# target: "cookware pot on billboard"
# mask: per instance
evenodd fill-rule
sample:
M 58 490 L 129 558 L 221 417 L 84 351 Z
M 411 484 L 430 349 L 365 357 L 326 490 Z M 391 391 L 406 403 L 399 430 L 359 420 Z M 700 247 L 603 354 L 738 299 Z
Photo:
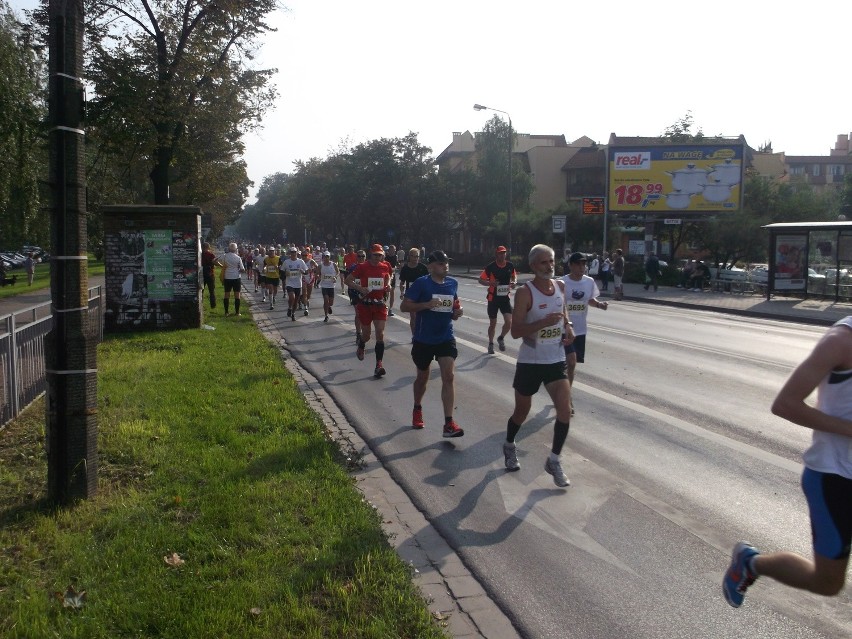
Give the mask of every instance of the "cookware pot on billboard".
M 608 148 L 608 194 L 609 210 L 614 212 L 647 213 L 674 210 L 682 212 L 740 211 L 741 187 L 745 141 L 741 138 L 726 144 L 715 143 L 679 145 L 668 144 L 652 145 L 620 145 L 613 137 Z

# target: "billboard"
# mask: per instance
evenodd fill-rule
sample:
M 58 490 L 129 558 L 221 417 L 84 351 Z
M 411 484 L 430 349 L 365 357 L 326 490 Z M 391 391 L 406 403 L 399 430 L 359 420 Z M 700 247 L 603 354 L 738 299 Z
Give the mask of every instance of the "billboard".
M 608 149 L 608 202 L 610 211 L 636 214 L 667 213 L 735 212 L 740 210 L 743 171 L 744 145 L 741 140 L 727 144 L 718 143 L 677 145 L 672 144 L 619 146 L 611 144 Z

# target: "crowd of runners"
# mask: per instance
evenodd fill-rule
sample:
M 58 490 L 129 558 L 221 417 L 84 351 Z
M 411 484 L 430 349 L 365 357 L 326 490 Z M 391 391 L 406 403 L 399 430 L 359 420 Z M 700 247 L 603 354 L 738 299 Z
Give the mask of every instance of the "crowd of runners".
M 374 334 L 375 378 L 387 374 L 383 363 L 385 322 L 393 313 L 395 290 L 399 286 L 401 312 L 408 313 L 412 340 L 411 356 L 417 371 L 413 387 L 412 428 L 424 429 L 423 401 L 433 360 L 440 368 L 445 438 L 465 435 L 453 417 L 455 360 L 458 354 L 452 323 L 463 315 L 456 280 L 448 276 L 450 259 L 441 249 L 430 252 L 415 247 L 407 251 L 374 243 L 367 249 L 330 249 L 325 246 L 243 246 L 232 243 L 220 259 L 204 244 L 201 259 L 211 309 L 216 307 L 214 265 L 222 267 L 225 315 L 229 314 L 230 295 L 235 295 L 235 315 L 240 315 L 240 286 L 243 273 L 273 311 L 280 291 L 287 299 L 287 315 L 294 323 L 299 315 L 309 316 L 313 289 L 321 289 L 324 323 L 332 313 L 338 284 L 355 308 L 356 358 L 363 361 Z M 813 560 L 788 552 L 762 554 L 747 541 L 737 544 L 723 582 L 723 592 L 729 604 L 739 608 L 749 587 L 763 574 L 787 585 L 823 595 L 836 595 L 843 587 L 852 545 L 852 517 L 848 499 L 852 486 L 852 391 L 852 315 L 836 324 L 792 375 L 773 403 L 772 412 L 814 431 L 813 445 L 806 453 L 803 486 L 810 507 L 814 541 Z M 589 276 L 588 255 L 576 252 L 565 257 L 566 275 L 555 277 L 553 248 L 536 244 L 527 257 L 533 278 L 519 287 L 516 270 L 502 245 L 479 275 L 478 282 L 487 288 L 487 352 L 504 351 L 506 335 L 520 340 L 514 378 L 514 410 L 507 422 L 503 452 L 506 471 L 520 470 L 515 440 L 531 409 L 532 398 L 543 385 L 556 411 L 551 451 L 543 466 L 559 488 L 571 484 L 560 463 L 574 409 L 570 394 L 577 363 L 584 363 L 588 308 L 608 309 L 594 278 Z M 615 277 L 615 299 L 620 299 L 624 259 L 618 249 L 612 267 Z M 808 406 L 804 400 L 819 387 L 818 407 Z M 503 321 L 497 334 L 498 317 Z

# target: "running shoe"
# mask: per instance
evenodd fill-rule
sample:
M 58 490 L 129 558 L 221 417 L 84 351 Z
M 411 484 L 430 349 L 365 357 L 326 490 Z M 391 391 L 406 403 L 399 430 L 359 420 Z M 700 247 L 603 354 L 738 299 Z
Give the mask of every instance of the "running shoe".
M 328 321 L 328 315 L 325 315 L 324 320 L 325 323 L 329 322 Z
M 503 451 L 506 469 L 511 472 L 520 470 L 520 465 L 517 458 L 516 446 L 515 443 L 504 442 L 503 447 Z
M 444 425 L 443 432 L 443 437 L 447 438 L 460 437 L 464 435 L 464 432 L 453 419 L 449 423 Z
M 309 311 L 306 307 L 304 310 L 304 316 L 308 316 L 309 315 Z
M 292 313 L 292 310 L 288 308 L 287 315 L 288 318 L 291 317 Z
M 412 418 L 412 427 L 415 429 L 420 429 L 424 428 L 424 424 L 422 408 L 420 409 L 413 409 Z
M 493 342 L 489 342 L 488 345 L 488 354 L 495 354 L 495 351 Z
M 365 352 L 365 350 L 363 346 L 359 346 L 356 352 L 356 355 L 359 360 L 362 361 L 364 360 Z
M 295 312 L 291 314 L 291 320 L 294 322 L 297 320 Z
M 723 593 L 729 605 L 736 608 L 740 607 L 743 602 L 746 591 L 754 582 L 758 576 L 750 567 L 752 558 L 760 553 L 747 542 L 739 542 L 733 550 L 731 563 L 724 576 L 723 583 Z
M 504 338 L 502 336 L 497 338 L 498 346 L 500 351 L 505 351 L 506 349 Z
M 562 469 L 561 460 L 552 461 L 549 456 L 544 466 L 545 471 L 549 474 L 552 475 L 555 485 L 559 487 L 566 487 L 570 485 L 570 481 Z
M 374 371 L 374 375 L 377 379 L 378 378 L 385 375 L 386 371 L 384 367 L 383 366 L 381 361 L 377 361 L 376 366 Z
M 274 310 L 274 304 L 270 304 L 269 310 Z
M 388 316 L 395 316 L 395 313 L 391 310 L 388 311 Z
M 333 314 L 333 308 L 331 307 L 329 307 L 328 312 L 329 315 Z

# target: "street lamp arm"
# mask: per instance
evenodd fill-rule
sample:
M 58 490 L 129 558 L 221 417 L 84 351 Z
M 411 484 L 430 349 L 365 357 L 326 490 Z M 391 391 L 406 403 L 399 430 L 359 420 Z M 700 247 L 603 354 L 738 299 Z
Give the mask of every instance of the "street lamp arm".
M 512 159 L 514 146 L 512 133 L 513 129 L 511 117 L 508 112 L 476 103 L 472 106 L 476 111 L 489 110 L 507 115 L 509 130 L 508 151 L 508 192 L 507 215 L 507 244 L 510 256 L 512 249 L 512 216 L 513 200 Z

